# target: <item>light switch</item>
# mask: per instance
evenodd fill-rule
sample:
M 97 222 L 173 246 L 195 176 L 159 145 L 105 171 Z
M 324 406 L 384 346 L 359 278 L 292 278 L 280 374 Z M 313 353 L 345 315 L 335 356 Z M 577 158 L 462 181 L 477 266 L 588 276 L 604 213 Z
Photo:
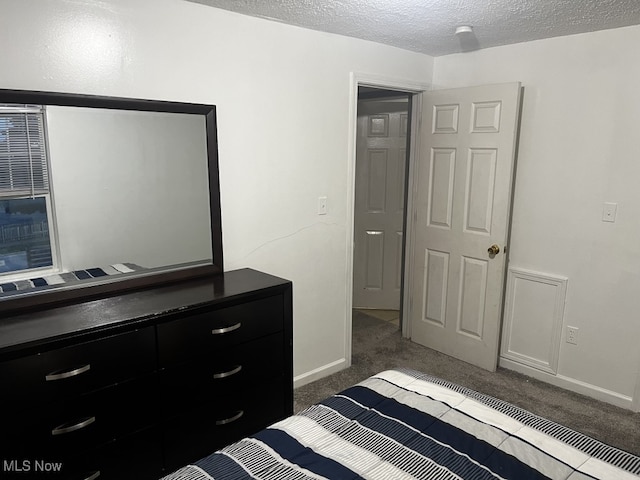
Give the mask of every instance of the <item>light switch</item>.
M 617 209 L 617 203 L 614 203 L 604 202 L 602 222 L 615 222 Z
M 327 213 L 327 197 L 325 196 L 320 196 L 322 197 L 318 197 L 317 212 L 318 215 L 326 215 Z

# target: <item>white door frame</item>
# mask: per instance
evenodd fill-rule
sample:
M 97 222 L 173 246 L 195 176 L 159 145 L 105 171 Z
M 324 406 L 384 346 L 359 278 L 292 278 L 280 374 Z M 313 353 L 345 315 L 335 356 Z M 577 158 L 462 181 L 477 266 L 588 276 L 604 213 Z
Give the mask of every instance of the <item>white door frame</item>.
M 352 321 L 354 256 L 355 188 L 357 125 L 358 86 L 364 86 L 418 94 L 432 89 L 430 84 L 403 79 L 353 72 L 350 75 L 350 96 L 348 146 L 347 185 L 346 266 L 346 283 L 347 287 L 346 298 L 345 347 L 346 367 L 351 366 L 352 346 Z M 421 97 L 418 95 L 412 100 L 411 137 L 410 153 L 409 157 L 408 186 L 406 193 L 408 197 L 407 214 L 413 211 L 411 204 L 413 196 L 413 177 L 412 173 L 419 140 L 418 130 L 419 125 Z M 403 335 L 409 338 L 408 306 L 408 293 L 411 287 L 407 285 L 408 273 L 405 268 L 402 306 L 405 313 L 403 320 Z M 405 251 L 410 253 L 411 229 L 413 221 L 410 216 L 406 224 L 405 238 Z
M 636 385 L 633 396 L 631 400 L 631 409 L 635 412 L 640 412 L 640 368 L 639 368 L 636 381 Z

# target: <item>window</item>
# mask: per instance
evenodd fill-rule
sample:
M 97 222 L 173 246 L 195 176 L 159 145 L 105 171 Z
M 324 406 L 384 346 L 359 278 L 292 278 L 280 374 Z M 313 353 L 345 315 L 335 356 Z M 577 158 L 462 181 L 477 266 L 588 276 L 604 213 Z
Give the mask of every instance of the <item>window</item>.
M 54 266 L 54 258 L 52 254 L 51 231 L 50 191 L 44 127 L 44 112 L 42 106 L 28 105 L 0 105 L 0 276 L 38 268 L 49 268 Z

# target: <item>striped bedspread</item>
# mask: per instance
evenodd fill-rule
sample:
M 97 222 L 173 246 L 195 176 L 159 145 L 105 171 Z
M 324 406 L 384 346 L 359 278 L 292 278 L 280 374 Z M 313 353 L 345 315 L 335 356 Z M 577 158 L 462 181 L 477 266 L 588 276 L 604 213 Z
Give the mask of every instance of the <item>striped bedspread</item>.
M 409 370 L 390 370 L 376 375 L 250 437 L 246 438 L 168 476 L 164 480 L 310 479 L 427 479 L 450 480 L 516 479 L 623 480 L 640 478 L 640 457 L 614 448 L 502 401 L 433 377 Z
M 121 263 L 111 265 L 77 270 L 16 281 L 0 283 L 0 297 L 4 294 L 12 294 L 29 290 L 72 284 L 95 278 L 105 277 L 142 270 L 144 268 L 132 263 Z

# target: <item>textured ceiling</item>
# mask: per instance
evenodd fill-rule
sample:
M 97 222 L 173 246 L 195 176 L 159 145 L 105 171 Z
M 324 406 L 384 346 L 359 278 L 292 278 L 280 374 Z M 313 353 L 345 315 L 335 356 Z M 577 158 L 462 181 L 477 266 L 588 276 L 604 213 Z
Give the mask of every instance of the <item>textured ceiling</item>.
M 640 24 L 640 0 L 188 0 L 194 2 L 249 15 L 269 19 L 306 28 L 350 36 L 436 56 L 532 40 Z M 457 25 L 471 25 L 474 33 L 457 36 L 453 33 Z

